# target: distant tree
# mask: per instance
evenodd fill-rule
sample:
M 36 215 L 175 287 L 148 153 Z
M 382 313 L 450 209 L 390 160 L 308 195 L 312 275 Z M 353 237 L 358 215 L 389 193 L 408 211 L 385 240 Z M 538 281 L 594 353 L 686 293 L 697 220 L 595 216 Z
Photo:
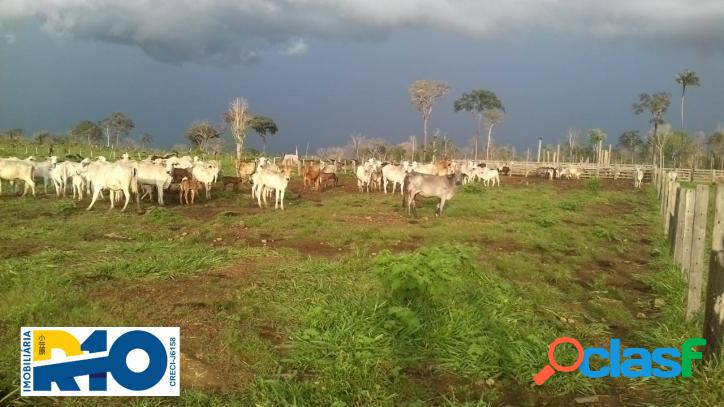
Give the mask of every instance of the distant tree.
M 48 144 L 52 141 L 50 132 L 46 130 L 42 130 L 35 132 L 32 137 L 33 141 L 39 145 L 43 145 Z
M 716 131 L 709 135 L 706 142 L 709 151 L 713 158 L 715 166 L 717 164 L 720 169 L 724 169 L 724 132 L 720 131 Z
M 107 141 L 107 146 L 109 148 L 113 139 L 116 146 L 121 138 L 127 136 L 135 127 L 135 123 L 123 113 L 119 112 L 114 112 L 108 117 L 102 120 L 99 125 L 106 135 Z
M 498 110 L 504 112 L 504 108 L 500 100 L 494 92 L 482 89 L 478 89 L 465 93 L 458 99 L 454 103 L 454 112 L 464 111 L 472 113 L 475 118 L 477 127 L 476 128 L 475 159 L 478 160 L 477 145 L 477 141 L 482 134 L 482 126 L 486 111 L 491 111 Z M 493 129 L 490 125 L 487 147 L 486 151 L 490 149 L 490 133 Z M 497 115 L 493 112 L 493 116 Z M 502 113 L 500 118 L 502 121 Z
M 600 162 L 602 142 L 606 140 L 607 136 L 605 132 L 599 128 L 595 128 L 588 131 L 588 137 L 592 148 L 595 152 L 597 157 L 597 162 Z
M 230 103 L 229 109 L 224 114 L 224 121 L 229 127 L 236 142 L 236 152 L 237 160 L 242 160 L 244 144 L 248 130 L 252 123 L 253 117 L 250 113 L 248 103 L 245 99 L 237 98 Z
M 490 153 L 491 149 L 491 142 L 493 127 L 503 121 L 504 115 L 504 110 L 497 108 L 493 109 L 485 110 L 484 115 L 488 130 L 486 149 L 486 160 L 491 160 L 491 155 Z
M 205 152 L 208 152 L 209 141 L 218 138 L 223 134 L 223 130 L 206 121 L 195 121 L 186 132 L 186 138 L 193 144 Z
M 79 140 L 85 140 L 88 145 L 98 142 L 102 140 L 102 129 L 95 123 L 89 120 L 84 120 L 77 123 L 70 131 L 70 135 L 74 137 Z
M 696 73 L 692 71 L 687 69 L 678 73 L 675 79 L 682 87 L 681 102 L 681 128 L 684 129 L 684 113 L 685 93 L 687 86 L 700 86 L 700 80 Z
M 639 98 L 639 102 L 634 104 L 633 108 L 636 115 L 646 112 L 650 113 L 650 122 L 653 126 L 653 132 L 650 144 L 658 150 L 659 156 L 659 166 L 663 168 L 664 158 L 664 154 L 663 150 L 666 142 L 666 134 L 659 134 L 658 130 L 659 126 L 665 123 L 665 116 L 671 101 L 671 94 L 667 92 L 658 92 L 651 95 L 644 93 L 640 94 Z
M 13 145 L 18 142 L 24 138 L 24 130 L 20 128 L 13 128 L 15 129 L 10 129 L 3 131 L 0 135 Z
M 574 159 L 573 156 L 576 150 L 576 143 L 579 138 L 580 134 L 580 130 L 573 128 L 569 128 L 567 131 L 567 137 L 569 157 L 569 161 L 573 163 Z
M 260 115 L 254 115 L 251 120 L 250 127 L 259 135 L 263 142 L 263 154 L 266 154 L 267 135 L 273 135 L 278 132 L 278 128 L 274 120 L 268 117 Z
M 140 142 L 144 149 L 148 147 L 153 141 L 153 136 L 147 132 L 144 132 L 140 137 Z
M 643 141 L 640 134 L 638 130 L 631 130 L 623 133 L 619 136 L 618 141 L 618 145 L 631 153 L 631 163 L 634 164 L 634 157 L 637 149 L 638 149 L 643 145 Z
M 428 126 L 429 119 L 434 105 L 439 98 L 449 93 L 450 89 L 449 84 L 440 81 L 424 80 L 417 80 L 410 85 L 408 90 L 411 102 L 414 108 L 421 113 L 423 124 L 423 146 L 427 146 Z M 424 149 L 423 151 L 423 160 L 426 159 Z
M 678 167 L 684 166 L 691 163 L 696 153 L 696 145 L 695 140 L 682 130 L 673 130 L 670 135 L 664 150 L 666 155 L 671 161 L 671 165 Z

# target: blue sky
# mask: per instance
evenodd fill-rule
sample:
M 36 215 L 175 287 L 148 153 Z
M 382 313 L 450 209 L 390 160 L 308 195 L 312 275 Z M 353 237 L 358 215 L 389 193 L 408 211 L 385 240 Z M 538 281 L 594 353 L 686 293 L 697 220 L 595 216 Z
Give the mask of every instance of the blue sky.
M 634 115 L 631 107 L 640 92 L 670 91 L 674 96 L 668 119 L 678 127 L 680 90 L 673 77 L 686 67 L 699 73 L 703 86 L 687 90 L 687 130 L 711 132 L 724 120 L 724 29 L 709 24 L 710 20 L 724 22 L 724 6 L 713 2 L 680 2 L 693 8 L 682 21 L 666 18 L 666 9 L 650 22 L 621 4 L 619 20 L 588 13 L 572 3 L 558 15 L 546 9 L 514 9 L 515 16 L 489 14 L 483 7 L 453 11 L 456 3 L 432 0 L 416 2 L 441 12 L 416 15 L 402 6 L 390 11 L 385 3 L 340 1 L 334 14 L 311 0 L 309 9 L 283 10 L 290 2 L 263 0 L 250 1 L 252 10 L 271 5 L 282 9 L 274 17 L 254 19 L 246 9 L 224 12 L 230 7 L 227 1 L 205 1 L 195 10 L 166 10 L 147 23 L 147 9 L 114 5 L 117 1 L 43 1 L 41 12 L 28 2 L 7 1 L 0 5 L 0 128 L 21 127 L 29 133 L 42 129 L 61 132 L 83 119 L 99 120 L 114 111 L 123 111 L 136 121 L 136 134 L 148 130 L 163 147 L 182 142 L 184 131 L 194 119 L 221 122 L 221 114 L 236 95 L 248 99 L 252 111 L 274 117 L 281 131 L 269 141 L 269 149 L 279 152 L 321 147 L 346 144 L 352 132 L 400 142 L 422 131 L 419 117 L 409 104 L 407 86 L 416 79 L 444 80 L 453 87 L 450 95 L 440 100 L 432 115 L 430 128 L 438 128 L 464 146 L 475 128 L 470 114 L 453 113 L 452 103 L 462 92 L 479 87 L 495 91 L 506 106 L 506 118 L 496 131 L 497 144 L 511 144 L 521 149 L 534 146 L 539 135 L 547 143 L 563 142 L 566 129 L 601 127 L 614 142 L 621 132 L 632 129 L 648 130 L 647 118 Z M 666 3 L 673 15 L 681 10 L 675 1 Z M 250 135 L 251 146 L 261 146 L 258 137 Z M 480 19 L 464 15 L 480 12 Z

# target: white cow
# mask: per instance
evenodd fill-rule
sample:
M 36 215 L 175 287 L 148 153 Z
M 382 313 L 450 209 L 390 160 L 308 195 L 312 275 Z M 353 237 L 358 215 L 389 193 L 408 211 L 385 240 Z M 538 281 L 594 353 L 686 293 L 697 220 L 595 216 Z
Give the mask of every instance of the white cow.
M 35 196 L 35 190 L 34 173 L 35 169 L 33 163 L 27 161 L 15 159 L 0 159 L 0 196 L 2 193 L 2 179 L 13 181 L 22 181 L 26 184 L 24 186 L 23 197 L 27 194 L 28 189 L 32 190 L 32 195 Z
M 676 171 L 672 171 L 668 173 L 668 180 L 672 182 L 675 182 L 678 177 L 678 173 Z M 641 168 L 637 167 L 636 167 L 637 170 Z
M 366 191 L 369 192 L 369 189 L 371 177 L 371 171 L 364 165 L 362 165 L 357 167 L 356 173 L 358 188 L 360 192 Z
M 405 177 L 410 170 L 409 162 L 403 161 L 400 166 L 389 164 L 383 167 L 382 166 L 383 187 L 384 193 L 387 194 L 387 186 L 388 182 L 392 183 L 392 193 L 395 194 L 395 189 L 398 183 L 400 186 L 400 192 L 402 196 L 403 192 L 403 186 Z
M 269 170 L 263 170 L 258 173 L 257 182 L 260 188 L 257 193 L 257 200 L 259 207 L 262 207 L 261 202 L 263 196 L 264 206 L 265 208 L 267 205 L 267 196 L 266 191 L 275 190 L 275 209 L 281 208 L 281 210 L 284 210 L 284 198 L 286 189 L 290 179 L 291 171 L 289 168 L 285 168 L 280 172 Z
M 109 163 L 96 161 L 95 163 L 88 163 L 84 164 L 81 170 L 86 172 L 92 186 L 93 196 L 90 204 L 86 210 L 91 210 L 102 190 L 107 188 L 110 192 L 110 208 L 113 209 L 116 199 L 116 194 L 122 192 L 125 199 L 125 203 L 121 211 L 125 211 L 130 200 L 132 192 L 136 195 L 136 201 L 139 211 L 140 209 L 137 169 L 130 165 L 122 163 Z
M 635 188 L 640 189 L 644 175 L 644 172 L 642 168 L 638 166 L 635 166 L 634 176 L 634 180 Z
M 171 173 L 172 169 L 170 166 L 165 166 L 167 167 L 141 162 L 132 162 L 132 166 L 137 169 L 138 184 L 155 187 L 157 192 L 159 205 L 164 205 L 164 190 L 170 186 L 172 179 Z
M 211 186 L 214 181 L 218 176 L 219 172 L 219 168 L 213 165 L 205 163 L 198 163 L 192 167 L 191 172 L 193 177 L 204 185 L 206 193 L 206 199 L 210 199 L 211 195 Z
M 499 186 L 500 182 L 499 174 L 498 170 L 490 170 L 486 168 L 481 169 L 483 170 L 479 172 L 479 176 L 483 181 L 483 183 L 486 187 L 489 186 L 489 182 L 492 181 L 492 186 Z
M 52 178 L 50 172 L 54 168 L 57 163 L 57 156 L 52 156 L 45 160 L 45 161 L 34 163 L 35 172 L 35 176 L 43 178 L 44 191 L 47 195 L 47 187 L 49 182 Z M 25 161 L 35 161 L 35 157 L 31 156 Z
M 56 165 L 50 169 L 49 174 L 55 188 L 57 197 L 66 197 L 66 189 L 67 181 L 69 177 L 69 173 L 70 167 L 66 162 L 56 163 Z

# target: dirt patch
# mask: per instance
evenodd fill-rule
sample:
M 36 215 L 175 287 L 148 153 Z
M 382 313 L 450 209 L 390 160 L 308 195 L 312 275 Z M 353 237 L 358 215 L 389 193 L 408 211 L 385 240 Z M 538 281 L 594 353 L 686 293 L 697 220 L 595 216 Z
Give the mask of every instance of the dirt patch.
M 498 252 L 502 252 L 509 253 L 522 251 L 526 249 L 526 247 L 519 243 L 513 240 L 508 239 L 498 240 L 494 240 L 484 237 L 473 241 L 476 243 L 490 250 Z
M 259 238 L 247 240 L 248 244 L 253 247 L 286 248 L 293 249 L 307 256 L 318 257 L 334 258 L 348 253 L 349 249 L 345 247 L 336 247 L 327 242 L 311 239 L 288 239 L 280 238 L 272 239 L 270 235 L 261 234 Z
M 43 250 L 43 247 L 39 246 L 35 243 L 24 241 L 20 241 L 14 240 L 11 242 L 4 241 L 0 242 L 0 258 L 18 258 L 28 256 Z
M 246 364 L 244 354 L 231 353 L 223 342 L 223 333 L 228 323 L 226 315 L 240 305 L 238 297 L 240 290 L 256 285 L 255 271 L 261 264 L 267 264 L 274 260 L 263 260 L 247 263 L 242 263 L 197 276 L 184 277 L 173 280 L 144 282 L 128 282 L 121 280 L 89 283 L 89 299 L 99 303 L 111 310 L 120 304 L 138 308 L 133 320 L 128 322 L 132 326 L 180 326 L 182 338 L 181 373 L 184 379 L 184 387 L 225 391 L 243 389 L 253 376 Z M 261 338 L 269 337 L 280 343 L 285 338 L 267 329 L 262 329 L 257 333 Z

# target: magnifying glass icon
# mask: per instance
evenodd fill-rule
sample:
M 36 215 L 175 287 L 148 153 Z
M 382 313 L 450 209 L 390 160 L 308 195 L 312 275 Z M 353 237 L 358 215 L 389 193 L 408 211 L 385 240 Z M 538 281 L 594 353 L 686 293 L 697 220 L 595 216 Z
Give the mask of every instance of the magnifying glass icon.
M 547 381 L 556 371 L 565 372 L 571 372 L 576 370 L 581 364 L 583 360 L 584 352 L 582 345 L 575 339 L 567 337 L 556 338 L 549 346 L 548 357 L 549 364 L 547 365 L 536 374 L 533 379 L 537 385 L 541 385 Z M 578 353 L 578 357 L 572 365 L 568 366 L 561 366 L 555 359 L 554 355 L 556 347 L 564 343 L 572 344 L 576 349 Z

